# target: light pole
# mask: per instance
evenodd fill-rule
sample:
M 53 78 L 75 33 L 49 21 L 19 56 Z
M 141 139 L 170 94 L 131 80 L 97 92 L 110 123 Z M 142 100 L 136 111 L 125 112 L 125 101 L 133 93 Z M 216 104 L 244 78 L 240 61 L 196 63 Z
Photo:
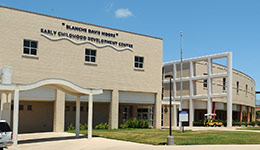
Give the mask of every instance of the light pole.
M 165 78 L 170 78 L 170 91 L 169 96 L 170 94 L 169 103 L 169 110 L 170 108 L 169 115 L 169 123 L 170 121 L 169 126 L 169 136 L 167 138 L 167 145 L 174 145 L 174 137 L 172 135 L 172 115 L 171 117 L 172 111 L 172 93 L 171 95 L 172 89 L 172 84 L 171 79 L 172 81 L 173 77 L 172 75 L 166 75 Z
M 181 38 L 181 47 L 180 58 L 181 62 L 180 66 L 181 64 L 180 71 L 180 100 L 179 111 L 182 111 L 182 93 L 183 95 L 182 90 L 182 78 L 183 74 L 182 76 L 183 71 L 182 73 L 183 68 L 182 55 L 182 40 L 183 32 L 180 32 Z M 184 130 L 183 126 L 181 121 L 179 121 L 179 123 L 180 131 L 183 132 Z

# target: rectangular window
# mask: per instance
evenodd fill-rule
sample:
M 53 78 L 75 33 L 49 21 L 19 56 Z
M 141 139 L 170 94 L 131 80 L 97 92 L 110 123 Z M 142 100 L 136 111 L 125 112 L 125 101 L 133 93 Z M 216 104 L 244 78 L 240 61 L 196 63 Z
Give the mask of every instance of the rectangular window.
M 236 91 L 238 95 L 239 92 L 239 81 L 237 81 L 236 86 L 237 86 Z
M 83 106 L 80 106 L 80 111 L 84 111 L 84 110 Z
M 32 111 L 32 105 L 28 105 L 27 108 L 27 110 Z
M 65 111 L 70 111 L 70 106 L 66 106 L 65 109 Z
M 226 90 L 226 78 L 223 78 L 223 90 Z
M 88 62 L 95 63 L 96 61 L 96 50 L 86 49 L 85 50 L 85 61 Z
M 24 40 L 23 45 L 23 54 L 32 55 L 36 56 L 37 54 L 38 42 L 36 41 L 28 40 Z
M 19 110 L 24 110 L 24 106 L 23 105 L 19 105 Z
M 206 88 L 207 88 L 207 79 L 203 80 L 203 87 Z M 204 73 L 204 75 L 207 75 L 207 73 Z
M 144 57 L 136 56 L 135 57 L 135 65 L 134 63 L 135 68 L 143 68 L 144 61 Z
M 248 85 L 246 85 L 246 97 L 248 94 Z

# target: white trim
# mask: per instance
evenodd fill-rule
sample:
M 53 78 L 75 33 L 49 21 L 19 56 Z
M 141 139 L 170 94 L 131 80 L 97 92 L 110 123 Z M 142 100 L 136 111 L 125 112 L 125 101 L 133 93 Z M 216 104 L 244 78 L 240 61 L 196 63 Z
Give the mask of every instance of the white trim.
M 110 44 L 98 45 L 90 41 L 86 41 L 78 42 L 71 39 L 67 37 L 63 37 L 53 38 L 43 33 L 40 34 L 40 35 L 50 40 L 55 41 L 63 40 L 67 40 L 73 43 L 74 44 L 78 45 L 87 44 L 87 43 L 92 45 L 98 48 L 109 47 L 110 47 L 118 51 L 122 51 L 126 50 L 133 51 L 133 49 L 128 47 L 122 48 L 118 48 Z

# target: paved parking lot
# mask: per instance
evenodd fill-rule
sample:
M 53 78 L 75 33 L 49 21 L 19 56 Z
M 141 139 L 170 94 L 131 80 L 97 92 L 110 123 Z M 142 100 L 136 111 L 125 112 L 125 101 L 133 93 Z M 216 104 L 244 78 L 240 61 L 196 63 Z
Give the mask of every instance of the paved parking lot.
M 107 139 L 103 138 L 95 137 L 91 140 L 88 140 L 86 137 L 82 136 L 79 138 L 75 138 L 75 135 L 70 133 L 59 133 L 52 132 L 48 133 L 44 133 L 24 134 L 20 134 L 18 138 L 19 138 L 19 145 L 16 147 L 10 147 L 9 150 L 44 150 L 141 150 L 145 149 L 150 150 L 191 150 L 232 150 L 260 150 L 260 145 L 207 145 L 185 146 L 156 146 L 123 141 Z

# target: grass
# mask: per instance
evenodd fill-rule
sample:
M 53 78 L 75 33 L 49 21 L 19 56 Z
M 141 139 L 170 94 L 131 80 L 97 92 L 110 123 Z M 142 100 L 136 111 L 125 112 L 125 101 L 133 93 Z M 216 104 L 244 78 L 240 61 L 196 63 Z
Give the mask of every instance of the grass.
M 260 130 L 260 127 L 245 127 L 243 128 L 239 128 L 236 130 Z
M 202 131 L 192 131 L 188 130 L 190 131 L 185 131 L 185 133 L 181 133 L 178 131 L 174 131 L 173 134 L 176 146 L 177 145 L 197 145 L 218 144 L 260 144 L 260 133 L 247 132 L 243 132 L 235 131 L 236 132 L 228 131 L 218 131 L 214 130 Z M 149 144 L 158 145 L 166 144 L 167 140 L 168 132 L 168 130 L 148 129 L 118 129 L 116 130 L 93 130 L 93 136 L 126 141 Z M 84 131 L 80 131 L 81 134 L 87 134 L 87 130 L 82 130 Z M 72 131 L 68 131 L 71 132 L 75 132 L 73 129 Z

